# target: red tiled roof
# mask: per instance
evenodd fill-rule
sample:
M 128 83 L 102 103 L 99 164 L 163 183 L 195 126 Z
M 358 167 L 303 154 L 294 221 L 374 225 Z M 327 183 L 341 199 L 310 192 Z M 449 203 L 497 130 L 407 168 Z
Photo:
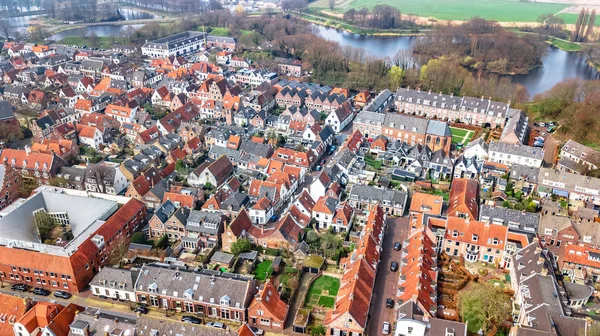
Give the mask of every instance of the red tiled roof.
M 265 282 L 265 283 L 259 290 L 254 299 L 251 305 L 259 305 L 271 314 L 275 318 L 279 321 L 285 321 L 288 311 L 289 307 L 286 303 L 282 301 L 277 290 L 273 285 L 270 279 Z
M 22 318 L 26 311 L 28 307 L 28 305 L 24 299 L 19 297 L 3 294 L 0 293 L 0 315 L 6 316 L 6 322 L 0 323 L 0 335 L 14 335 L 13 327 L 13 323 Z
M 506 244 L 508 229 L 507 227 L 499 224 L 481 222 L 472 220 L 468 220 L 464 218 L 454 217 L 451 216 L 447 218 L 446 233 L 446 239 L 454 241 L 459 241 L 465 243 L 483 246 L 503 250 Z M 493 244 L 493 238 L 497 238 L 498 244 Z M 453 231 L 458 232 L 457 238 L 453 236 Z M 473 240 L 473 235 L 477 234 L 477 240 Z
M 436 195 L 423 193 L 419 192 L 415 192 L 412 197 L 410 208 L 410 212 L 420 212 L 424 213 L 429 214 L 441 215 L 442 211 L 443 203 L 443 197 Z
M 479 187 L 478 182 L 474 180 L 462 178 L 455 178 L 452 183 L 448 208 L 448 216 L 455 216 L 459 213 L 465 213 L 469 215 L 471 219 L 478 219 L 479 203 L 478 204 Z

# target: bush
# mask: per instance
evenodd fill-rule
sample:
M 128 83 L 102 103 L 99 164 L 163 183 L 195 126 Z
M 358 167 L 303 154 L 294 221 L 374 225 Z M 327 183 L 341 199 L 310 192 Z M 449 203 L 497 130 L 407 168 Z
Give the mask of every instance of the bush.
M 147 240 L 145 234 L 142 232 L 136 232 L 132 235 L 131 242 L 131 243 L 142 244 L 147 244 Z
M 272 256 L 279 256 L 281 252 L 277 249 L 267 248 L 266 250 L 266 254 Z
M 168 237 L 166 234 L 162 236 L 161 237 L 155 244 L 155 247 L 163 249 L 168 245 Z
M 320 325 L 318 326 L 316 326 L 311 329 L 310 334 L 314 336 L 317 335 L 325 335 L 326 331 L 324 326 Z

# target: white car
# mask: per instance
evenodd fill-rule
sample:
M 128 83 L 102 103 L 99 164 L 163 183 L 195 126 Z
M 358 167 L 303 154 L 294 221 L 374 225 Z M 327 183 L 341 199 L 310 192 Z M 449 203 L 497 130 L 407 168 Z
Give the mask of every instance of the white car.
M 390 323 L 388 322 L 383 322 L 382 331 L 383 334 L 386 335 L 390 334 Z
M 225 325 L 223 323 L 219 322 L 210 322 L 206 324 L 207 326 L 221 329 L 225 329 Z

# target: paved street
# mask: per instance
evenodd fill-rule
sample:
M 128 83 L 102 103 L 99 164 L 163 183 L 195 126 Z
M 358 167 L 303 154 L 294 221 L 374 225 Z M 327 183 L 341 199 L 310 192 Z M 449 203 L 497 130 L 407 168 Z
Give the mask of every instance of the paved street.
M 394 251 L 393 246 L 395 242 L 402 242 L 407 236 L 409 225 L 408 217 L 402 218 L 389 218 L 387 221 L 387 231 L 384 240 L 380 264 L 377 274 L 372 298 L 370 312 L 370 320 L 367 327 L 367 335 L 380 335 L 383 322 L 388 321 L 393 326 L 394 314 L 394 310 L 385 307 L 385 302 L 387 298 L 395 299 L 397 282 L 400 271 L 394 273 L 390 269 L 391 260 L 399 262 L 401 251 Z

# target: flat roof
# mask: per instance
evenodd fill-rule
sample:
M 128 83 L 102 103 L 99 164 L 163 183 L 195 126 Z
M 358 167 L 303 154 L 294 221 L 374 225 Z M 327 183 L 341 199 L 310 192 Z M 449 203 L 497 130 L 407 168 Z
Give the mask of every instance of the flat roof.
M 113 214 L 118 210 L 118 203 L 111 200 L 80 196 L 70 195 L 59 189 L 53 190 L 43 190 L 32 195 L 17 207 L 0 219 L 0 245 L 33 250 L 59 255 L 69 255 L 68 251 L 77 248 Z M 47 213 L 64 213 L 68 218 L 74 238 L 63 247 L 43 244 L 40 239 L 34 220 L 34 212 L 43 208 Z

